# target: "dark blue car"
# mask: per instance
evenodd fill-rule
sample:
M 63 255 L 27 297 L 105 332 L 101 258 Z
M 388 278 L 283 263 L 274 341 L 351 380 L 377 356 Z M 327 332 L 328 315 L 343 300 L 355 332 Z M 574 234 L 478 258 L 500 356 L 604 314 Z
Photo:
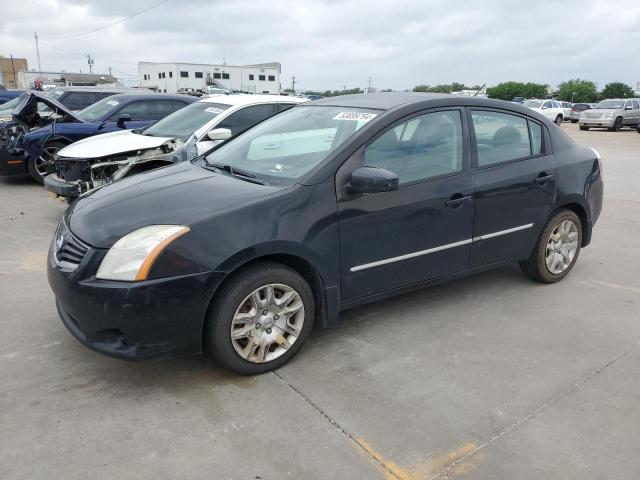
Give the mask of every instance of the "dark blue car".
M 98 134 L 113 132 L 119 129 L 132 129 L 145 127 L 162 118 L 197 100 L 197 98 L 183 95 L 151 94 L 128 94 L 114 95 L 99 101 L 77 113 L 73 112 L 58 102 L 36 92 L 31 92 L 14 111 L 14 120 L 20 124 L 13 127 L 19 130 L 11 141 L 5 140 L 6 148 L 14 154 L 23 153 L 24 171 L 28 171 L 35 180 L 42 183 L 57 151 L 73 142 Z M 41 119 L 36 106 L 40 102 L 47 104 L 56 114 L 45 119 Z M 4 134 L 6 140 L 12 134 Z

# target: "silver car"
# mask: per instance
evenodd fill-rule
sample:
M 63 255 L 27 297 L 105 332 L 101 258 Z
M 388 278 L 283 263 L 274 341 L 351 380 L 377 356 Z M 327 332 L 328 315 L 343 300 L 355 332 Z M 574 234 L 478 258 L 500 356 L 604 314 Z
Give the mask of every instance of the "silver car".
M 640 123 L 640 99 L 635 98 L 631 99 L 609 99 L 600 101 L 594 108 L 583 112 L 579 118 L 579 126 L 581 130 L 587 130 L 592 127 L 603 127 L 607 128 L 611 131 L 619 131 L 624 126 L 637 127 Z

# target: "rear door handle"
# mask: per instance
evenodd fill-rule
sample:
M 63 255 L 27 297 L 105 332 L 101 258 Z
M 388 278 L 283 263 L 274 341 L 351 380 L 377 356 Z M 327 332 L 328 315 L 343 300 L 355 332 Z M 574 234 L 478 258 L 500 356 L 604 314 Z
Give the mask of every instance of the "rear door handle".
M 548 181 L 553 178 L 553 174 L 548 174 L 545 172 L 541 172 L 535 180 L 535 182 L 542 185 Z
M 445 202 L 445 205 L 452 208 L 456 209 L 461 207 L 463 203 L 471 200 L 472 196 L 470 195 L 454 194 L 449 200 Z

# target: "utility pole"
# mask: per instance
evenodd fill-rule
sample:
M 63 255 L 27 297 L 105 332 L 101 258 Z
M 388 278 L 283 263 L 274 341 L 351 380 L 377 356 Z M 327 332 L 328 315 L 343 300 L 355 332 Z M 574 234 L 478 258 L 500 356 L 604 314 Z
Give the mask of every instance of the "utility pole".
M 39 75 L 41 76 L 42 75 L 41 64 L 39 46 L 38 36 L 37 32 L 34 32 L 34 35 L 36 47 L 37 56 L 38 66 Z
M 109 75 L 112 76 L 112 71 L 111 66 L 108 67 L 109 73 Z
M 295 76 L 292 76 L 292 86 L 291 88 L 294 93 L 295 93 L 295 85 L 296 83 Z
M 13 87 L 16 88 L 17 86 L 15 71 L 15 67 L 14 62 L 13 55 L 11 54 L 12 76 L 13 74 Z
M 368 77 L 368 86 L 367 93 L 371 93 L 371 89 L 372 77 Z
M 94 60 L 92 59 L 90 54 L 87 54 L 86 56 L 88 60 L 88 62 L 90 73 L 92 73 L 92 69 L 94 64 Z

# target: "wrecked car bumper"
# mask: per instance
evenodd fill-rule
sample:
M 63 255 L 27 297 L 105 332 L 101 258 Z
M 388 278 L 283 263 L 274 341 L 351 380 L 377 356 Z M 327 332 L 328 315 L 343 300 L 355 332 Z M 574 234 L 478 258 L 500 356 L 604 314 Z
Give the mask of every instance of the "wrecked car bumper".
M 0 149 L 0 175 L 9 175 L 22 174 L 27 173 L 26 162 L 26 158 L 22 155 L 17 155 L 9 153 L 7 150 Z
M 47 175 L 44 179 L 44 185 L 46 190 L 60 196 L 74 198 L 80 195 L 80 187 L 77 183 L 71 182 L 67 182 L 61 179 L 54 173 Z

